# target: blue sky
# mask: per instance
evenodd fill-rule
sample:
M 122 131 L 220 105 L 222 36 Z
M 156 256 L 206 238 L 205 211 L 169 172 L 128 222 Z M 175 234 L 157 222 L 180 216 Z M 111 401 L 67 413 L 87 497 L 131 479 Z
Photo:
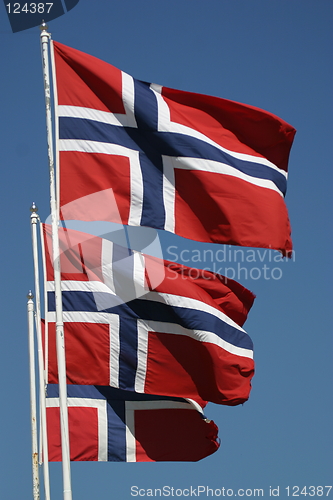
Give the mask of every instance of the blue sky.
M 280 498 L 287 498 L 287 486 L 323 486 L 332 484 L 332 324 L 330 313 L 332 306 L 332 165 L 331 154 L 332 132 L 332 37 L 333 3 L 329 0 L 167 0 L 81 1 L 72 11 L 48 24 L 53 39 L 103 59 L 139 79 L 185 90 L 214 95 L 260 107 L 278 115 L 296 128 L 297 132 L 290 158 L 287 201 L 293 232 L 295 259 L 288 262 L 272 263 L 272 256 L 261 251 L 240 277 L 239 281 L 256 294 L 257 298 L 245 326 L 254 342 L 256 369 L 250 400 L 242 406 L 231 408 L 209 404 L 205 413 L 219 426 L 221 446 L 217 453 L 199 463 L 156 463 L 150 464 L 98 463 L 74 463 L 72 467 L 73 499 L 112 498 L 131 499 L 130 488 L 134 485 L 144 488 L 160 488 L 167 485 L 180 489 L 205 485 L 211 488 L 263 488 L 267 498 L 270 488 L 280 487 Z M 29 213 L 31 202 L 36 201 L 43 221 L 49 214 L 48 173 L 43 86 L 38 27 L 12 34 L 5 10 L 0 7 L 1 95 L 1 199 L 2 203 L 1 288 L 2 324 L 0 369 L 2 384 L 0 483 L 3 499 L 14 500 L 32 497 L 26 304 L 26 294 L 33 285 L 33 275 Z M 209 248 L 216 257 L 219 246 L 194 243 L 164 235 L 162 239 L 166 258 L 170 258 L 169 245 L 177 246 L 173 251 L 189 258 L 194 250 L 200 252 Z M 62 480 L 60 464 L 51 464 L 51 498 L 62 498 Z M 250 269 L 264 266 L 280 269 L 265 277 Z M 190 260 L 185 264 L 196 267 L 201 265 Z M 218 269 L 223 265 L 214 259 Z

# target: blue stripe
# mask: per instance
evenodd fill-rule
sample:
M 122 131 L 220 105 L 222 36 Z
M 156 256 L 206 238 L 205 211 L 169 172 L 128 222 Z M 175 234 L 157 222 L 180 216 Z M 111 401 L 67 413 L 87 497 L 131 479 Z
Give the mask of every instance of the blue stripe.
M 127 401 L 160 401 L 183 402 L 187 402 L 183 398 L 177 397 L 143 394 L 119 389 L 108 386 L 81 385 L 69 384 L 67 386 L 67 393 L 68 397 L 87 399 L 98 399 L 112 401 L 118 401 L 122 402 Z M 59 388 L 58 384 L 47 384 L 47 398 L 55 398 L 59 397 Z
M 108 437 L 108 461 L 122 462 L 126 460 L 126 436 L 125 405 L 123 401 L 107 400 Z
M 125 303 L 118 297 L 111 294 L 99 292 L 69 291 L 62 291 L 63 312 L 77 312 L 101 312 L 121 315 L 123 318 L 132 319 L 138 319 L 138 315 L 129 307 L 129 303 Z M 48 311 L 55 311 L 55 292 L 48 292 Z M 101 306 L 103 303 L 107 305 L 103 310 Z M 115 302 L 115 306 L 109 306 Z
M 135 98 L 134 103 L 134 110 L 136 122 L 139 129 L 144 130 L 144 129 L 153 130 L 157 131 L 158 123 L 157 116 L 158 118 L 158 112 L 157 101 L 154 93 L 150 87 L 150 83 L 144 82 L 133 78 Z
M 155 229 L 164 229 L 165 221 L 165 210 L 163 200 L 163 172 L 162 157 L 153 151 L 147 152 L 139 154 L 144 189 L 143 190 L 143 196 L 142 213 L 140 225 L 154 228 Z
M 119 361 L 119 388 L 130 391 L 134 391 L 135 387 L 135 376 L 137 368 L 137 352 L 138 348 L 137 323 L 136 319 L 131 319 L 120 316 L 119 327 L 120 348 Z
M 253 342 L 247 334 L 228 324 L 210 313 L 193 309 L 171 306 L 167 304 L 145 300 L 137 299 L 129 303 L 130 307 L 140 318 L 155 321 L 165 322 L 178 324 L 183 327 L 190 330 L 201 330 L 214 333 L 222 339 L 235 346 L 253 350 Z
M 165 396 L 137 393 L 132 391 L 128 391 L 114 388 L 110 386 L 94 386 L 99 392 L 101 399 L 113 400 L 128 401 L 147 401 L 145 402 L 154 401 L 159 401 L 182 402 L 188 402 L 182 398 L 178 397 Z M 94 398 L 97 399 L 97 397 Z
M 121 395 L 117 395 L 117 389 L 107 388 L 112 390 L 108 391 L 104 390 L 105 388 L 97 386 L 77 385 L 67 384 L 67 396 L 72 398 L 97 399 L 107 400 L 107 404 L 106 408 L 107 412 L 108 428 L 108 461 L 126 461 L 126 435 L 125 412 L 125 394 Z M 59 386 L 56 384 L 48 384 L 47 389 L 47 397 L 59 397 Z
M 112 259 L 113 267 L 117 265 L 118 262 L 129 257 L 133 255 L 133 251 L 129 248 L 122 246 L 118 244 L 113 244 L 113 248 Z M 133 273 L 132 269 L 131 267 L 130 273 Z M 123 271 L 124 273 L 124 268 Z
M 101 386 L 75 385 L 69 384 L 67 387 L 67 395 L 71 398 L 94 399 L 107 400 L 108 440 L 108 461 L 121 462 L 126 462 L 126 432 L 125 401 L 175 401 L 186 402 L 181 398 L 175 398 L 164 396 L 159 396 L 140 394 L 133 392 L 129 392 L 107 386 Z M 59 398 L 59 386 L 56 384 L 48 384 L 47 389 L 47 398 Z
M 128 325 L 132 325 L 131 321 L 139 319 L 157 321 L 178 324 L 185 328 L 192 330 L 201 330 L 214 333 L 226 342 L 238 347 L 253 350 L 253 344 L 251 338 L 245 333 L 233 327 L 210 313 L 193 309 L 170 306 L 170 305 L 147 300 L 136 299 L 130 302 L 121 304 L 103 311 L 115 314 L 119 314 L 121 321 L 129 321 Z M 98 294 L 90 292 L 63 292 L 63 307 L 64 311 L 73 311 L 102 312 L 96 307 L 95 296 Z M 133 350 L 134 344 L 133 333 L 125 329 L 121 331 L 125 339 L 129 335 L 128 342 Z M 49 311 L 55 311 L 54 292 L 49 292 Z M 124 380 L 124 384 L 121 388 L 127 389 L 131 383 L 125 376 Z M 134 362 L 131 358 L 131 365 L 134 366 Z M 100 305 L 99 296 L 96 301 Z M 107 296 L 110 294 L 102 294 Z
M 120 145 L 140 152 L 140 160 L 144 154 L 148 160 L 148 164 L 152 173 L 157 170 L 162 173 L 162 163 L 161 156 L 202 158 L 226 164 L 254 178 L 260 178 L 272 181 L 284 195 L 286 191 L 286 179 L 284 175 L 274 169 L 259 163 L 238 159 L 219 149 L 199 139 L 183 134 L 167 132 L 157 132 L 153 130 L 121 127 L 85 119 L 65 117 L 60 117 L 59 133 L 60 139 L 73 139 L 88 140 Z

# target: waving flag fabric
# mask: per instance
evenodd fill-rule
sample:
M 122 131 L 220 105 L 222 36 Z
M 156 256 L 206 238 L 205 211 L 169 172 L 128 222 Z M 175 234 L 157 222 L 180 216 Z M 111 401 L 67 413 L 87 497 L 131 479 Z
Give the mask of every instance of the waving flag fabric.
M 57 141 L 60 158 L 60 206 L 67 211 L 63 218 L 85 220 L 113 220 L 114 212 L 107 202 L 92 211 L 73 202 L 89 195 L 113 190 L 123 224 L 152 227 L 169 231 L 193 240 L 277 249 L 287 255 L 291 250 L 290 226 L 284 198 L 286 191 L 288 159 L 295 132 L 294 128 L 276 116 L 254 107 L 219 98 L 181 91 L 143 82 L 100 60 L 53 41 L 59 136 Z
M 217 435 L 218 430 L 214 422 L 207 420 L 203 414 L 200 406 L 180 398 L 171 398 L 156 396 L 149 396 L 130 393 L 109 387 L 69 385 L 68 392 L 70 451 L 72 461 L 116 461 L 135 462 L 158 461 L 197 461 L 215 452 L 219 446 Z M 59 415 L 59 394 L 57 385 L 49 384 L 46 397 L 49 461 L 61 461 L 61 449 Z
M 68 249 L 61 254 L 61 268 L 70 272 L 62 274 L 63 317 L 65 326 L 67 373 L 68 383 L 91 385 L 109 385 L 116 388 L 142 393 L 184 397 L 200 401 L 209 401 L 231 405 L 242 403 L 248 399 L 254 369 L 252 341 L 240 325 L 244 322 L 254 298 L 252 294 L 239 284 L 208 271 L 200 278 L 192 278 L 189 268 L 174 263 L 170 263 L 132 251 L 123 264 L 123 273 L 127 286 L 123 294 L 117 294 L 116 276 L 121 277 L 120 249 L 110 241 L 69 230 L 62 230 L 60 234 L 60 247 Z M 54 325 L 55 321 L 54 287 L 51 262 L 47 254 L 49 309 L 49 382 L 57 383 Z M 161 273 L 161 267 L 163 272 L 159 282 L 152 288 L 150 277 Z M 140 290 L 135 298 L 126 299 L 131 288 Z M 45 227 L 47 243 L 50 237 L 49 228 Z M 107 264 L 107 248 L 109 252 L 109 260 Z

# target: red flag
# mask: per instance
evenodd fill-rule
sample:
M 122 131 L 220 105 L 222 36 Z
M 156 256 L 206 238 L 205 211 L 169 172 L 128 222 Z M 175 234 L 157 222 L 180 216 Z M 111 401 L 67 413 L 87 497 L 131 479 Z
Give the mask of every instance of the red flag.
M 202 276 L 191 276 L 190 268 L 131 251 L 126 253 L 112 242 L 71 230 L 62 230 L 60 234 L 61 268 L 68 271 L 62 274 L 63 313 L 66 347 L 67 374 L 68 382 L 75 384 L 106 385 L 142 393 L 182 397 L 231 405 L 242 403 L 248 398 L 254 369 L 252 341 L 242 327 L 254 299 L 253 294 L 238 283 L 211 272 L 204 270 Z M 49 382 L 57 383 L 55 339 L 55 321 L 54 284 L 52 280 L 51 263 L 47 257 L 48 274 L 49 340 Z M 105 249 L 109 249 L 109 263 Z
M 277 116 L 254 107 L 219 98 L 176 90 L 140 81 L 105 62 L 54 41 L 55 79 L 58 99 L 60 171 L 60 202 L 64 219 L 97 220 L 110 220 L 136 226 L 146 226 L 169 231 L 193 240 L 278 249 L 287 255 L 291 250 L 290 226 L 285 201 L 288 160 L 295 129 Z M 94 209 L 85 197 L 95 196 Z
M 215 452 L 219 446 L 217 434 L 218 430 L 214 422 L 207 420 L 200 406 L 180 398 L 170 398 L 158 396 L 149 396 L 123 391 L 109 387 L 79 386 L 70 385 L 68 389 L 68 403 L 70 450 L 72 461 L 115 461 L 136 462 L 159 461 L 198 461 Z M 48 385 L 46 403 L 47 409 L 48 443 L 49 461 L 61 461 L 61 450 L 58 385 Z

